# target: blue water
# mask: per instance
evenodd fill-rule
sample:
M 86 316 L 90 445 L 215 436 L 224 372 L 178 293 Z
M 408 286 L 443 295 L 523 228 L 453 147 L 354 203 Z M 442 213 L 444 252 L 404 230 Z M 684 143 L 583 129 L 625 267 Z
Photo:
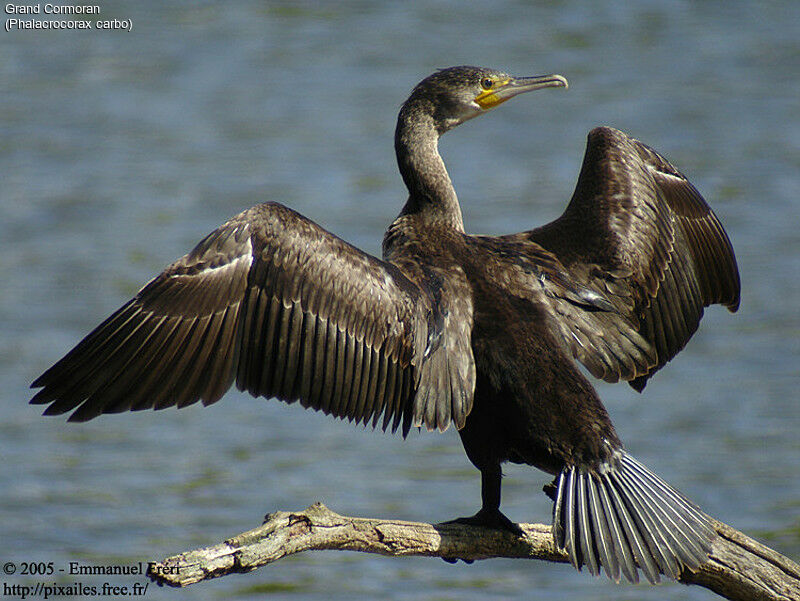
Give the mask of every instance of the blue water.
M 344 514 L 436 521 L 473 513 L 479 505 L 478 474 L 466 460 L 456 434 L 412 434 L 407 442 L 280 404 L 232 392 L 214 407 L 103 417 L 83 426 L 43 417 L 29 404 L 28 384 L 161 269 L 225 219 L 264 199 L 280 200 L 366 250 L 377 254 L 382 233 L 405 200 L 394 162 L 392 136 L 396 111 L 413 85 L 435 68 L 464 63 L 498 67 L 520 75 L 560 72 L 570 80 L 570 90 L 549 90 L 523 97 L 447 135 L 440 145 L 464 208 L 468 232 L 501 233 L 526 229 L 558 216 L 573 190 L 588 130 L 602 123 L 620 128 L 660 150 L 699 187 L 725 224 L 737 251 L 743 284 L 741 311 L 735 316 L 713 307 L 687 349 L 653 380 L 642 397 L 623 386 L 598 386 L 627 449 L 712 514 L 796 559 L 800 556 L 800 200 L 800 3 L 658 1 L 590 3 L 568 0 L 552 3 L 340 2 L 125 3 L 99 0 L 103 18 L 132 19 L 133 32 L 0 32 L 0 530 L 1 560 L 130 564 L 209 544 L 255 526 L 266 511 L 300 509 L 319 499 Z M 398 559 L 329 552 L 299 555 L 249 574 L 196 585 L 185 592 L 150 588 L 146 598 L 331 599 L 712 599 L 707 590 L 667 584 L 656 588 L 617 586 L 560 565 L 501 559 L 454 566 L 432 559 Z M 514 521 L 550 521 L 550 503 L 540 491 L 547 477 L 531 468 L 509 467 L 504 484 L 504 510 Z M 37 578 L 0 576 L 8 584 L 33 583 Z

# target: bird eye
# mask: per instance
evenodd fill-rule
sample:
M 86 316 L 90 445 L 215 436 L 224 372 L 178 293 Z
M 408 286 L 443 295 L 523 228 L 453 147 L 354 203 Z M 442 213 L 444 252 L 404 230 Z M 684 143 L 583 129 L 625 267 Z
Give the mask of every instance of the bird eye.
M 494 83 L 492 79 L 488 78 L 485 78 L 481 80 L 481 85 L 484 90 L 488 90 L 491 89 Z

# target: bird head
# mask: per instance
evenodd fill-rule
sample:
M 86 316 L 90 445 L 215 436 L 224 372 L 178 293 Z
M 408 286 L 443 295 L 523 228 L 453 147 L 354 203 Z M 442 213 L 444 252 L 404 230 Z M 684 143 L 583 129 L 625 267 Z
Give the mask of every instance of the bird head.
M 433 118 L 441 134 L 468 120 L 486 112 L 519 94 L 548 87 L 568 87 L 567 81 L 563 76 L 555 74 L 542 76 L 524 77 L 514 77 L 506 73 L 492 69 L 469 66 L 458 66 L 439 70 L 421 81 L 413 90 L 407 104 L 428 103 L 433 113 Z

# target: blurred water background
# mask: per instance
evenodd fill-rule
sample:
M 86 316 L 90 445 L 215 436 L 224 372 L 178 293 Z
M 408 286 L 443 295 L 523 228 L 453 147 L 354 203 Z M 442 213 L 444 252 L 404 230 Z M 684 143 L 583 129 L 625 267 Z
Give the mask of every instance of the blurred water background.
M 467 461 L 456 434 L 413 434 L 405 441 L 281 404 L 232 392 L 214 406 L 103 417 L 87 424 L 68 424 L 27 404 L 29 383 L 155 274 L 231 215 L 262 200 L 280 200 L 367 251 L 379 253 L 382 234 L 406 198 L 393 156 L 392 137 L 397 109 L 415 83 L 437 67 L 474 63 L 524 75 L 558 72 L 570 79 L 569 91 L 550 90 L 523 97 L 443 137 L 441 149 L 462 203 L 468 232 L 496 234 L 527 229 L 558 216 L 573 190 L 589 129 L 601 123 L 618 127 L 660 150 L 700 188 L 726 226 L 737 252 L 744 288 L 738 315 L 713 307 L 687 349 L 652 381 L 641 397 L 623 385 L 598 387 L 628 450 L 714 515 L 796 559 L 800 556 L 800 200 L 800 3 L 666 0 L 633 2 L 357 2 L 123 2 L 100 0 L 101 19 L 132 19 L 133 31 L 0 31 L 0 536 L 4 560 L 130 564 L 215 542 L 258 524 L 265 511 L 300 509 L 319 499 L 339 513 L 434 521 L 472 514 L 479 505 L 479 475 Z M 656 588 L 614 585 L 560 565 L 505 559 L 453 566 L 432 559 L 391 559 L 338 551 L 293 557 L 251 574 L 201 584 L 185 591 L 149 588 L 147 599 L 596 599 L 712 600 L 711 592 L 670 583 Z M 547 477 L 533 468 L 508 467 L 502 507 L 513 520 L 550 522 L 550 503 L 540 491 Z M 37 578 L 2 577 L 10 585 L 35 582 Z

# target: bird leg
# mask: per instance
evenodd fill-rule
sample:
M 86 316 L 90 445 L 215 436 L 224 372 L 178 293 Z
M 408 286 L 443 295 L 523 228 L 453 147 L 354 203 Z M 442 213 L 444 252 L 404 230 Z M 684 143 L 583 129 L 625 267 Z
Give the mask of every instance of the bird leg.
M 500 511 L 502 473 L 498 465 L 491 468 L 481 470 L 481 487 L 482 507 L 474 516 L 458 518 L 444 523 L 454 523 L 492 528 L 507 531 L 516 536 L 523 536 L 523 531 Z

